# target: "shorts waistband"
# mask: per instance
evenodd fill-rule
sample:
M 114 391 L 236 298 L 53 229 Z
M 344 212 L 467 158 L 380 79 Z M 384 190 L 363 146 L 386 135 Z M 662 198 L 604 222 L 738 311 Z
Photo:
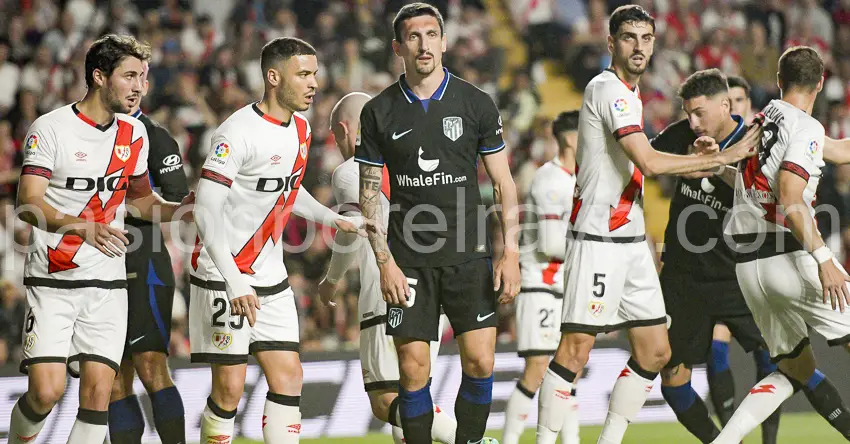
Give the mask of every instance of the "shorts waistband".
M 580 240 L 597 242 L 618 243 L 635 243 L 644 242 L 646 238 L 645 234 L 631 237 L 609 237 L 596 235 L 572 230 L 568 230 L 567 237 L 576 240 Z
M 279 283 L 272 286 L 267 286 L 263 287 L 257 286 L 251 286 L 256 292 L 257 296 L 267 296 L 281 293 L 289 288 L 288 278 L 286 278 Z M 191 284 L 201 288 L 216 291 L 226 291 L 226 284 L 222 281 L 209 281 L 201 279 L 195 276 L 190 276 L 190 282 Z
M 759 233 L 733 235 L 733 239 L 736 244 L 736 262 L 739 263 L 749 262 L 758 259 L 764 259 L 784 254 L 803 250 L 803 247 L 797 239 L 789 232 L 775 232 L 771 233 L 762 233 L 764 236 L 759 244 Z
M 521 287 L 519 294 L 544 293 L 549 294 L 553 296 L 557 299 L 563 299 L 564 296 L 562 292 L 558 292 L 558 291 L 543 287 Z
M 54 279 L 38 277 L 25 277 L 23 281 L 24 286 L 31 287 L 44 287 L 62 289 L 97 288 L 104 289 L 122 289 L 127 288 L 127 280 L 111 280 L 111 281 L 92 279 L 68 280 Z

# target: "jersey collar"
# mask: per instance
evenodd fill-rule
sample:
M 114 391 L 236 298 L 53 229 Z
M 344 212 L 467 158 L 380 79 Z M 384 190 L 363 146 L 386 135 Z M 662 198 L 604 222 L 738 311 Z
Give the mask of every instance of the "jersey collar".
M 142 114 L 141 108 L 138 108 L 131 116 L 138 119 L 143 113 Z
M 447 88 L 451 75 L 447 69 L 448 68 L 443 67 L 445 77 L 440 85 L 430 98 L 423 100 L 418 98 L 409 87 L 406 81 L 406 78 L 404 74 L 401 75 L 398 83 L 408 103 L 421 102 L 425 102 L 431 100 L 441 100 Z
M 251 106 L 254 111 L 262 118 L 267 121 L 275 125 L 284 127 L 288 127 L 291 121 L 287 122 L 284 122 L 273 117 L 267 114 L 260 110 L 258 106 L 258 102 L 254 102 Z
M 637 85 L 634 86 L 630 84 L 621 78 L 617 75 L 616 71 L 609 67 L 604 70 L 610 72 L 613 74 L 630 90 L 634 93 L 637 89 Z
M 99 130 L 103 132 L 107 131 L 115 122 L 115 116 L 113 119 L 108 125 L 102 125 L 98 124 L 80 111 L 77 106 L 77 103 L 72 103 L 71 107 L 76 116 L 84 122 L 94 128 Z
M 734 131 L 722 141 L 718 142 L 719 147 L 720 145 L 720 150 L 724 149 L 734 141 L 739 140 L 743 132 L 743 128 L 746 126 L 743 117 L 736 115 L 731 115 L 732 119 L 736 121 L 737 125 Z

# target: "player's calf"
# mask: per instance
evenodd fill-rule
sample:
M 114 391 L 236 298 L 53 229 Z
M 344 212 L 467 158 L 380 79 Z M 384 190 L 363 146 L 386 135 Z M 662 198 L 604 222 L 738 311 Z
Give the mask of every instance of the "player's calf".
M 417 340 L 404 340 L 397 337 L 394 339 L 399 361 L 400 378 L 399 399 L 399 411 L 406 441 L 409 444 L 430 443 L 434 415 L 432 406 L 433 404 L 428 381 L 430 373 L 430 351 L 428 342 Z
M 537 442 L 543 444 L 554 444 L 558 434 L 563 429 L 565 416 L 573 403 L 574 389 L 578 374 L 584 367 L 589 359 L 589 355 L 595 341 L 595 335 L 577 332 L 570 332 L 563 334 L 554 358 L 550 363 L 543 380 L 540 390 L 537 435 Z
M 833 384 L 827 379 L 823 373 L 816 369 L 814 356 L 810 346 L 806 346 L 799 356 L 782 360 L 778 364 L 780 371 L 788 377 L 796 390 L 802 389 L 808 400 L 818 413 L 846 438 L 850 439 L 850 412 Z
M 530 356 L 525 358 L 526 363 L 524 371 L 508 401 L 505 413 L 505 426 L 502 439 L 502 444 L 517 444 L 524 429 L 526 420 L 532 405 L 532 400 L 544 377 L 550 359 L 548 355 Z
M 492 401 L 494 355 L 496 336 L 496 328 L 489 327 L 465 332 L 458 336 L 458 342 L 463 372 L 460 386 L 455 406 L 455 418 L 464 418 L 460 423 L 457 433 L 457 441 L 461 443 L 476 442 L 482 439 L 484 435 Z
M 103 442 L 108 432 L 107 420 L 108 416 L 108 407 L 114 378 L 117 372 L 109 366 L 100 362 L 90 361 L 84 361 L 80 363 L 81 380 L 79 389 L 80 405 L 76 420 L 69 436 L 68 443 L 77 444 Z
M 222 442 L 230 442 L 233 435 L 234 425 L 237 407 L 243 393 L 245 377 L 247 368 L 247 364 L 228 365 L 212 364 L 212 390 L 201 418 L 201 442 L 207 442 L 212 439 L 217 439 Z
M 729 354 L 729 339 L 723 334 L 718 334 L 718 330 L 721 326 L 717 325 L 715 328 L 715 338 L 712 342 L 710 356 L 707 362 L 707 377 L 710 389 L 710 395 L 713 405 L 721 424 L 724 425 L 728 422 L 735 410 L 735 390 L 734 379 L 729 366 L 728 356 Z M 722 325 L 724 331 L 729 332 L 726 327 Z M 759 379 L 763 378 L 766 374 L 760 377 Z
M 108 409 L 109 413 L 109 427 L 110 443 L 115 444 L 133 444 L 141 442 L 145 427 L 143 414 L 137 397 L 133 392 L 133 381 L 135 373 L 132 361 L 128 360 L 122 360 L 119 371 L 114 380 Z

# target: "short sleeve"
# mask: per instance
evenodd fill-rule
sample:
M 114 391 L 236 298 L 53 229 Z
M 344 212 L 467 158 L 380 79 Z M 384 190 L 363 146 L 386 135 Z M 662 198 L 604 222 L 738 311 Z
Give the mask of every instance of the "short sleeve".
M 55 134 L 52 127 L 42 118 L 35 121 L 30 127 L 26 136 L 23 149 L 24 157 L 21 174 L 31 174 L 40 176 L 50 179 L 56 159 L 57 148 Z
M 142 123 L 135 125 L 135 129 L 139 131 L 142 142 L 142 146 L 132 176 L 137 177 L 145 174 L 148 170 L 148 161 L 150 153 L 150 136 Z
M 358 165 L 346 163 L 334 171 L 332 178 L 332 187 L 334 196 L 337 204 L 338 212 L 345 215 L 350 212 L 360 213 L 359 202 L 359 178 Z
M 202 168 L 201 178 L 213 181 L 229 187 L 239 171 L 247 155 L 246 151 L 248 147 L 242 142 L 241 138 L 217 132 L 213 137 L 211 141 L 211 148 L 208 156 Z
M 502 135 L 503 132 L 501 116 L 497 107 L 491 98 L 482 92 L 481 105 L 477 107 L 480 111 L 479 122 L 479 139 L 478 144 L 480 155 L 486 155 L 496 153 L 504 149 L 505 145 Z
M 380 136 L 373 108 L 367 103 L 361 112 L 359 132 L 356 138 L 355 159 L 356 162 L 374 166 L 382 167 L 385 163 L 380 151 Z
M 560 220 L 565 216 L 566 210 L 563 203 L 568 190 L 560 188 L 564 185 L 556 180 L 551 180 L 543 175 L 537 174 L 532 183 L 530 191 L 535 204 L 535 210 L 538 220 Z
M 820 173 L 820 168 L 824 166 L 823 156 L 824 136 L 825 138 L 823 127 L 818 124 L 802 125 L 795 130 L 793 134 L 788 135 L 789 139 L 787 148 L 779 168 L 793 173 L 808 181 L 809 177 Z
M 600 103 L 597 104 L 600 110 L 602 118 L 606 127 L 614 136 L 618 140 L 625 136 L 643 131 L 642 108 L 642 104 L 639 98 L 633 93 L 622 87 L 612 88 L 613 84 L 609 83 L 602 86 L 605 90 L 600 96 Z
M 688 147 L 696 140 L 696 136 L 690 128 L 687 118 L 682 120 L 670 125 L 663 130 L 657 136 L 650 140 L 650 143 L 656 151 L 682 155 L 687 154 Z

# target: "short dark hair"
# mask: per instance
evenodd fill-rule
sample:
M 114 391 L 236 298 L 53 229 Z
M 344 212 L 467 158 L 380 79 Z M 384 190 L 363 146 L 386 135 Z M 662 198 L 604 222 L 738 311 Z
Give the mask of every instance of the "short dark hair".
M 614 37 L 624 23 L 640 23 L 645 22 L 651 25 L 654 33 L 656 28 L 654 19 L 645 9 L 638 5 L 626 5 L 618 7 L 614 10 L 609 19 L 609 34 Z
M 742 77 L 738 76 L 727 76 L 727 81 L 729 89 L 734 88 L 740 88 L 744 89 L 746 95 L 749 96 L 751 91 L 751 87 L 747 80 Z
M 563 111 L 556 117 L 552 124 L 552 130 L 553 136 L 557 139 L 564 132 L 577 130 L 579 125 L 579 110 Z
M 695 72 L 686 79 L 680 87 L 678 91 L 679 97 L 683 100 L 689 100 L 701 96 L 712 97 L 720 93 L 728 93 L 728 85 L 726 76 L 719 69 L 713 68 Z
M 264 74 L 270 69 L 294 56 L 305 55 L 317 55 L 315 48 L 306 41 L 292 37 L 280 37 L 272 40 L 263 47 L 261 53 L 261 68 Z
M 823 77 L 824 71 L 824 62 L 820 55 L 812 48 L 805 46 L 796 46 L 788 49 L 783 53 L 779 60 L 779 79 L 785 89 L 796 87 L 800 87 L 810 89 L 815 89 Z
M 440 28 L 441 35 L 445 34 L 444 27 L 444 20 L 442 15 L 436 7 L 422 2 L 417 2 L 403 6 L 396 15 L 393 21 L 394 36 L 395 40 L 400 42 L 402 41 L 401 26 L 406 20 L 416 17 L 428 15 L 436 18 Z
M 114 71 L 121 62 L 127 57 L 134 57 L 142 61 L 149 61 L 151 57 L 151 49 L 148 44 L 137 40 L 131 36 L 125 35 L 107 34 L 95 41 L 86 53 L 85 62 L 85 78 L 86 86 L 90 88 L 94 85 L 93 73 L 96 69 L 101 71 L 108 76 L 111 76 Z

